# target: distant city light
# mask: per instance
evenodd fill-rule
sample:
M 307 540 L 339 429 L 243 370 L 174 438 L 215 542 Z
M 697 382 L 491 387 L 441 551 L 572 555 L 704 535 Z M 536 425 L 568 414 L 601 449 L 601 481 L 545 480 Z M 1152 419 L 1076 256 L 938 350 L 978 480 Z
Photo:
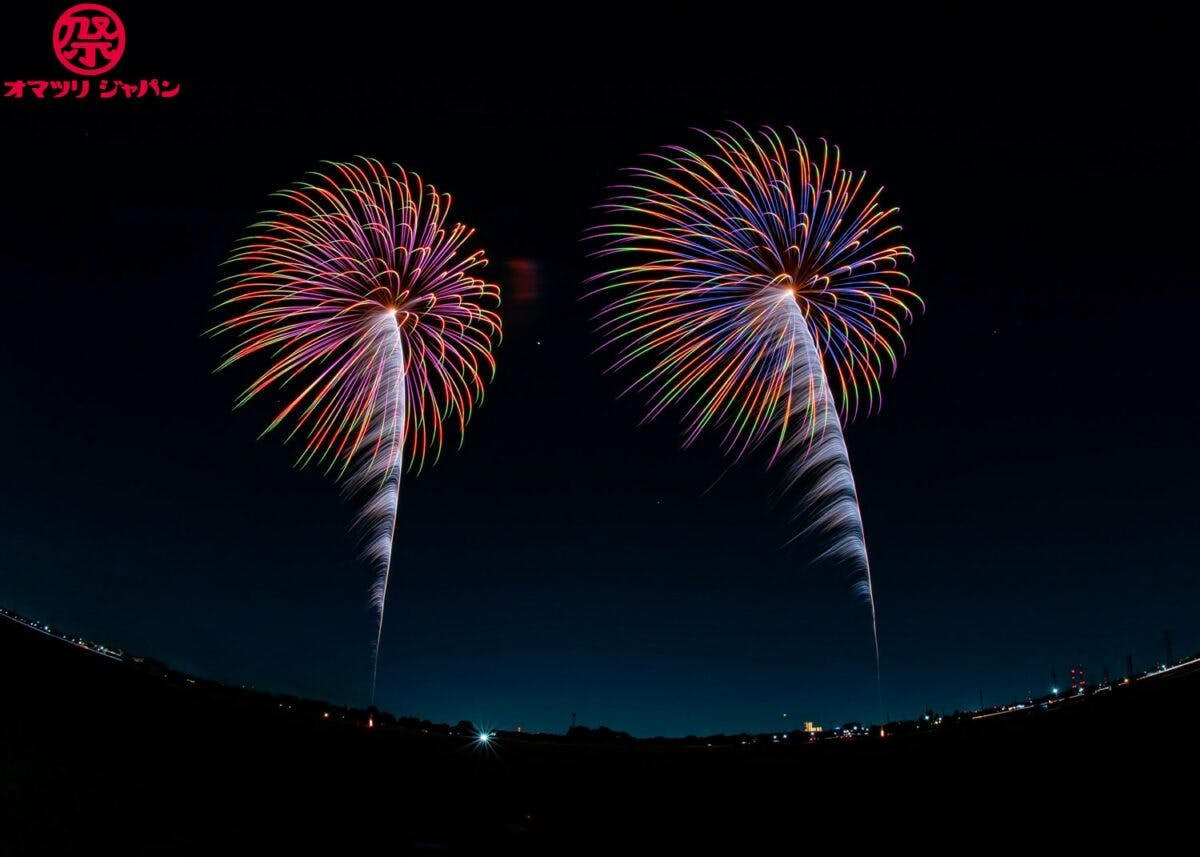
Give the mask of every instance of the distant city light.
M 906 730 L 916 730 L 929 723 L 936 725 L 1003 716 L 1010 712 L 1046 710 L 1059 703 L 1070 709 L 1077 706 L 1076 699 L 1096 696 L 1117 686 L 1128 685 L 1137 680 L 1150 680 L 1163 673 L 1200 666 L 1200 654 L 1168 665 L 1163 663 L 1142 673 L 1127 675 L 1114 681 L 1105 676 L 1088 687 L 1085 682 L 1083 666 L 1071 667 L 1071 684 L 1065 689 L 1054 686 L 1050 688 L 1052 699 L 1033 698 L 1031 689 L 1027 701 L 996 705 L 976 711 L 955 712 L 952 716 L 933 716 L 933 708 L 927 705 L 925 712 L 912 720 L 899 721 L 891 733 L 881 726 L 871 727 L 855 722 L 829 727 L 830 737 L 846 739 L 877 734 L 880 739 L 902 736 Z M 177 672 L 159 672 L 163 667 L 158 662 L 65 633 L 44 623 L 27 618 L 0 607 L 0 616 L 32 630 L 87 649 L 115 661 L 144 666 L 148 674 L 196 685 L 203 680 L 206 686 L 219 686 L 210 680 L 196 678 Z M 825 729 L 813 721 L 802 721 L 802 730 L 778 733 L 762 733 L 752 736 L 732 736 L 720 742 L 720 746 L 739 745 L 744 747 L 770 741 L 777 744 L 796 736 L 798 742 L 816 743 Z M 491 742 L 498 737 L 497 731 L 473 726 L 475 732 L 449 729 L 448 734 L 468 737 L 477 745 L 476 752 L 495 756 L 505 746 L 512 733 L 508 732 L 500 748 L 491 747 Z M 269 707 L 269 701 L 276 701 L 277 710 L 296 711 L 312 711 L 309 701 L 300 706 L 280 701 L 264 698 L 261 704 Z M 339 720 L 357 722 L 357 710 L 339 710 Z M 377 726 L 372 713 L 364 726 L 371 729 Z M 322 710 L 322 719 L 331 719 L 332 711 Z M 394 729 L 396 722 L 389 714 L 388 718 L 389 729 Z M 515 734 L 525 733 L 522 725 L 515 725 Z M 438 734 L 445 734 L 446 726 L 438 726 Z M 789 712 L 780 712 L 781 718 L 790 719 Z M 703 744 L 710 749 L 717 745 L 709 741 Z M 421 727 L 421 733 L 429 733 L 430 729 Z

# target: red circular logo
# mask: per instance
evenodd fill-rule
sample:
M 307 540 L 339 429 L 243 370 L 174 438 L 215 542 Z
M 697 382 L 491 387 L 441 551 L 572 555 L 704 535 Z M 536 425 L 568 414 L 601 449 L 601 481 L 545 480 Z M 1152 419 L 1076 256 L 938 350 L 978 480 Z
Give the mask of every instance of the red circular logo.
M 53 37 L 54 50 L 60 62 L 69 70 L 77 74 L 89 76 L 101 74 L 110 70 L 118 63 L 125 49 L 126 36 L 123 24 L 115 12 L 103 5 L 92 3 L 81 3 L 70 8 L 59 16 L 54 28 Z

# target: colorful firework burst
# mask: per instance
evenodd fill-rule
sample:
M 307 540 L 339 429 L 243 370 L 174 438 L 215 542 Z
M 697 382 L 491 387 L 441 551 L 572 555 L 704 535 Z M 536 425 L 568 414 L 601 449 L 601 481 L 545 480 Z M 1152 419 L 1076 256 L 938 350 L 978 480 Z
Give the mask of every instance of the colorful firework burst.
M 880 205 L 880 190 L 865 192 L 865 176 L 842 169 L 839 150 L 824 145 L 817 158 L 793 131 L 783 135 L 767 127 L 756 134 L 736 125 L 730 131 L 703 132 L 704 151 L 672 146 L 650 156 L 649 164 L 628 170 L 629 180 L 615 187 L 603 207 L 608 221 L 588 234 L 603 245 L 593 253 L 608 267 L 589 282 L 604 304 L 596 319 L 606 347 L 615 352 L 613 369 L 641 365 L 627 391 L 646 396 L 649 421 L 673 406 L 682 409 L 686 447 L 708 428 L 719 431 L 722 445 L 737 458 L 772 439 L 772 462 L 782 455 L 790 462 L 788 486 L 806 486 L 800 512 L 810 519 L 799 535 L 818 531 L 830 541 L 824 555 L 851 561 L 859 571 L 856 587 L 870 605 L 877 664 L 879 655 L 874 595 L 857 494 L 842 431 L 843 422 L 878 408 L 881 376 L 894 370 L 903 345 L 901 329 L 921 303 L 898 266 L 913 257 L 910 248 L 896 243 L 895 211 Z
M 287 425 L 287 438 L 303 437 L 298 466 L 315 464 L 344 479 L 349 493 L 372 492 L 357 520 L 376 579 L 371 598 L 379 620 L 374 652 L 377 663 L 394 537 L 401 469 L 418 470 L 438 458 L 450 430 L 460 437 L 495 368 L 492 351 L 500 336 L 499 288 L 476 276 L 487 263 L 483 251 L 469 248 L 474 232 L 460 223 L 448 225 L 450 197 L 398 166 L 363 158 L 353 163 L 332 162 L 276 196 L 279 200 L 236 246 L 228 263 L 236 269 L 218 294 L 217 310 L 232 314 L 210 332 L 237 336 L 239 342 L 224 354 L 219 370 L 249 358 L 265 360 L 266 367 L 236 400 L 239 408 L 272 389 L 286 401 L 262 434 Z

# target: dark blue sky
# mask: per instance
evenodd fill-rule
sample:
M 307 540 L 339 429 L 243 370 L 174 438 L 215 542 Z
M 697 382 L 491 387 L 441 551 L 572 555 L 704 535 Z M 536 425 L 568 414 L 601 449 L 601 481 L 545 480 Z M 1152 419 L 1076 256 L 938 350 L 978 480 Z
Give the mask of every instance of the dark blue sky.
M 369 574 L 347 531 L 354 511 L 320 473 L 292 470 L 293 451 L 255 438 L 267 411 L 230 412 L 240 377 L 210 375 L 221 346 L 202 338 L 221 259 L 267 197 L 321 160 L 364 154 L 405 164 L 452 193 L 508 289 L 506 259 L 535 259 L 542 278 L 537 302 L 507 302 L 498 376 L 459 450 L 404 486 L 380 672 L 379 704 L 401 714 L 557 731 L 578 719 L 646 735 L 772 729 L 784 722 L 905 716 L 1042 692 L 1075 661 L 1097 674 L 1162 656 L 1161 632 L 1171 630 L 1177 653 L 1200 648 L 1196 556 L 1197 406 L 1191 392 L 1197 294 L 1193 255 L 1198 90 L 1153 62 L 1118 68 L 1103 50 L 1066 58 L 1030 41 L 1016 70 L 1000 49 L 925 47 L 931 66 L 870 60 L 832 77 L 795 68 L 785 57 L 726 57 L 684 48 L 606 53 L 498 29 L 458 32 L 451 59 L 417 43 L 394 44 L 391 27 L 348 16 L 323 23 L 324 47 L 297 60 L 295 31 L 247 19 L 209 43 L 187 41 L 150 6 L 128 4 L 125 75 L 178 77 L 185 89 L 173 102 L 0 103 L 7 176 L 2 236 L 8 323 L 0 344 L 7 418 L 0 425 L 10 464 L 0 485 L 0 604 L 209 677 L 363 705 L 370 690 Z M 868 615 L 838 568 L 812 565 L 813 545 L 791 544 L 790 507 L 773 502 L 779 477 L 749 459 L 707 489 L 727 466 L 710 443 L 682 452 L 672 419 L 641 429 L 637 402 L 614 402 L 619 382 L 602 376 L 579 283 L 590 270 L 578 238 L 617 170 L 648 150 L 728 120 L 794 126 L 806 138 L 827 137 L 886 186 L 917 257 L 912 282 L 928 303 L 880 414 L 847 431 L 873 560 L 883 662 L 883 707 L 877 699 Z M 49 12 L 13 24 L 4 78 L 54 75 Z M 611 44 L 637 46 L 652 33 L 619 25 L 603 31 Z

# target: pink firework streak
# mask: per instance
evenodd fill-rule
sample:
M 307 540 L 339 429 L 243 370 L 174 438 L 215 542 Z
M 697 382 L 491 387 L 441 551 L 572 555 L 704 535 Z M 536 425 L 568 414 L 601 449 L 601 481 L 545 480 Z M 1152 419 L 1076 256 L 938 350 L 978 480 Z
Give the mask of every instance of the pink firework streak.
M 638 367 L 629 389 L 648 398 L 648 420 L 675 406 L 682 409 L 687 446 L 706 430 L 718 430 L 724 447 L 737 458 L 768 440 L 773 446 L 772 462 L 781 457 L 789 462 L 788 486 L 804 486 L 800 513 L 809 519 L 800 534 L 819 533 L 829 542 L 824 554 L 852 564 L 858 579 L 856 587 L 870 606 L 877 672 L 879 652 L 874 593 L 857 491 L 843 435 L 843 422 L 878 407 L 881 376 L 894 370 L 903 345 L 901 329 L 921 303 L 899 266 L 913 257 L 909 247 L 895 243 L 897 210 L 880 205 L 880 192 L 866 190 L 865 175 L 843 170 L 838 150 L 825 146 L 816 158 L 794 133 L 783 135 L 767 128 L 756 134 L 736 125 L 732 130 L 703 134 L 699 151 L 671 146 L 651 156 L 646 165 L 627 170 L 629 180 L 615 187 L 603 209 L 608 221 L 588 234 L 603 245 L 594 253 L 607 267 L 592 280 L 593 294 L 604 301 L 597 324 L 617 368 Z
M 235 400 L 239 408 L 271 388 L 287 401 L 262 434 L 287 425 L 287 439 L 302 437 L 301 467 L 314 463 L 344 481 L 347 494 L 370 493 L 355 522 L 365 541 L 364 555 L 376 572 L 371 601 L 378 618 L 372 668 L 373 702 L 402 470 L 418 471 L 438 459 L 449 429 L 460 438 L 495 369 L 493 349 L 501 334 L 498 287 L 477 276 L 487 263 L 482 250 L 469 248 L 474 231 L 459 223 L 447 225 L 451 198 L 400 167 L 364 158 L 352 163 L 330 162 L 303 181 L 275 195 L 280 201 L 237 245 L 228 263 L 237 269 L 218 294 L 217 310 L 233 314 L 210 332 L 237 336 L 238 343 L 226 352 L 218 370 L 248 358 L 266 361 L 266 368 Z

